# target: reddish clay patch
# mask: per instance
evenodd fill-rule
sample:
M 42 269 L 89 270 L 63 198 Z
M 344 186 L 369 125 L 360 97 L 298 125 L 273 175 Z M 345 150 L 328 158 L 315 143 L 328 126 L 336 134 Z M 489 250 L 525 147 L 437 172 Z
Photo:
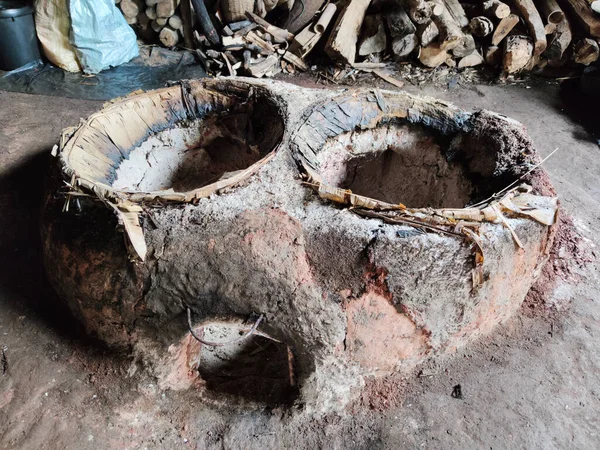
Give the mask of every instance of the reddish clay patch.
M 346 348 L 352 359 L 356 360 L 360 365 L 374 373 L 389 373 L 395 370 L 399 362 L 410 360 L 419 360 L 429 351 L 428 336 L 423 330 L 418 328 L 410 318 L 403 314 L 399 313 L 386 297 L 370 291 L 359 298 L 350 302 L 346 307 L 347 325 Z
M 560 212 L 558 216 L 556 236 L 550 254 L 549 260 L 544 267 L 540 276 L 528 293 L 523 304 L 523 309 L 527 315 L 533 315 L 550 312 L 547 307 L 547 302 L 560 280 L 574 283 L 580 281 L 580 276 L 574 272 L 574 268 L 582 268 L 588 263 L 594 261 L 595 257 L 585 246 L 581 237 L 576 230 L 572 218 L 564 212 Z

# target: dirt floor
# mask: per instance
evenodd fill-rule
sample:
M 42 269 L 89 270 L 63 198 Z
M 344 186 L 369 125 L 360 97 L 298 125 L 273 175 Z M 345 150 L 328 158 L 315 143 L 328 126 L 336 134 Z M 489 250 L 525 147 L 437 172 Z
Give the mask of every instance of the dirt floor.
M 563 102 L 558 85 L 541 80 L 505 86 L 451 84 L 452 88 L 407 86 L 408 91 L 449 100 L 466 109 L 488 108 L 524 122 L 542 156 L 559 149 L 546 163 L 564 208 L 572 214 L 575 227 L 584 239 L 578 242 L 567 237 L 555 256 L 554 268 L 567 279 L 546 287 L 546 305 L 534 295 L 516 316 L 490 336 L 444 361 L 424 366 L 417 375 L 372 385 L 360 404 L 349 408 L 346 414 L 316 419 L 307 418 L 301 411 L 238 405 L 231 399 L 214 399 L 196 392 L 161 392 L 135 361 L 113 353 L 85 337 L 46 284 L 41 263 L 37 218 L 48 153 L 63 127 L 70 126 L 100 107 L 101 103 L 0 92 L 0 240 L 0 449 L 220 449 L 315 448 L 534 449 L 598 448 L 600 438 L 600 282 L 598 265 L 594 262 L 600 240 L 600 150 L 592 131 L 577 121 L 578 110 L 569 109 L 570 93 Z M 588 252 L 577 264 L 567 261 L 574 247 Z

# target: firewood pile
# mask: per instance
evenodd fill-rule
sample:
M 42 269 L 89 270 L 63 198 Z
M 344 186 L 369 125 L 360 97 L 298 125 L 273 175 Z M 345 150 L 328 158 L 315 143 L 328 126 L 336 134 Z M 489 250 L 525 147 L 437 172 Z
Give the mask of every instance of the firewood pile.
M 600 17 L 595 11 L 600 9 L 587 0 L 341 0 L 335 4 L 323 0 L 223 0 L 214 4 L 200 0 L 116 0 L 127 21 L 135 27 L 142 38 L 161 42 L 166 47 L 180 46 L 194 50 L 208 73 L 228 75 L 272 76 L 282 71 L 290 73 L 307 70 L 312 56 L 325 55 L 330 61 L 359 70 L 371 71 L 393 84 L 402 84 L 382 70 L 392 62 L 418 61 L 428 69 L 444 65 L 461 69 L 482 65 L 499 68 L 504 76 L 520 72 L 582 64 L 589 65 L 599 57 Z

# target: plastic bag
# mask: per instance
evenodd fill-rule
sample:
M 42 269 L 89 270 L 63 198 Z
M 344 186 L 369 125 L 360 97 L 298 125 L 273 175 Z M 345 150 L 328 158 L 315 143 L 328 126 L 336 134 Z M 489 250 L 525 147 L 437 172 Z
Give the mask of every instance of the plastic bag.
M 85 73 L 97 73 L 110 67 L 114 67 L 127 62 L 139 55 L 135 32 L 127 23 L 119 10 L 115 5 L 114 0 L 70 0 L 71 30 L 71 41 Z
M 55 65 L 65 70 L 72 72 L 80 72 L 81 68 L 74 49 L 69 40 L 70 32 L 70 20 L 67 0 L 36 0 L 35 5 L 35 18 L 36 32 L 46 58 Z

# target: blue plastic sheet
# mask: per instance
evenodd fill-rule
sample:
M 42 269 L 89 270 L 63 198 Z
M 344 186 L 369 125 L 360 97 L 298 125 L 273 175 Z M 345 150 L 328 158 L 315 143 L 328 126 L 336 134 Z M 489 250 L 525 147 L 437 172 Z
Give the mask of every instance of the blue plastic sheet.
M 127 23 L 122 14 L 115 5 L 114 0 L 70 0 L 69 5 L 71 20 L 71 42 L 74 47 L 84 72 L 94 74 L 109 68 L 118 66 L 131 60 L 139 54 L 135 32 Z

